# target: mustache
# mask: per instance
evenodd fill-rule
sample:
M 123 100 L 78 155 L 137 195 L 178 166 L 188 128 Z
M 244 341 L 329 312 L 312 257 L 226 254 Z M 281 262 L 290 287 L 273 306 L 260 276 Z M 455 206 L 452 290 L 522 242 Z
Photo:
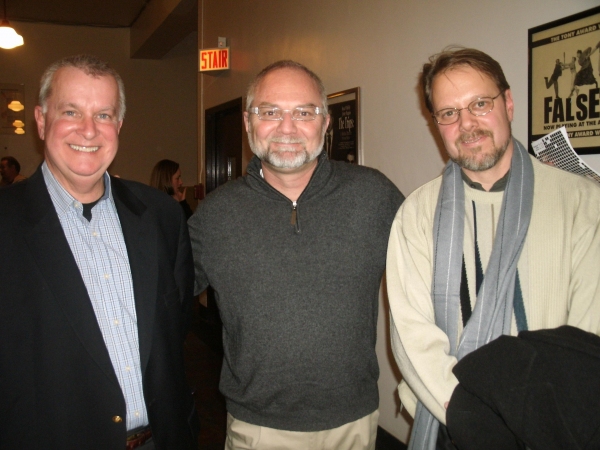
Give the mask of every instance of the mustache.
M 493 138 L 493 133 L 488 130 L 478 129 L 474 131 L 469 133 L 462 133 L 457 140 L 457 144 L 461 142 L 474 140 L 482 136 L 487 136 L 491 138 Z
M 286 144 L 301 144 L 305 143 L 304 139 L 296 137 L 286 136 L 283 136 L 279 137 L 274 137 L 269 140 L 271 142 Z

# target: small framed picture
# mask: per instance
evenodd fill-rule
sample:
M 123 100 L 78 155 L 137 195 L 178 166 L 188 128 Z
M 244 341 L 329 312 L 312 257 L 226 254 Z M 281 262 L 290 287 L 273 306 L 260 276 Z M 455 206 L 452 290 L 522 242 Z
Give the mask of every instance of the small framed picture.
M 325 135 L 324 149 L 327 153 L 330 159 L 334 160 L 345 161 L 354 164 L 362 164 L 362 159 L 360 149 L 360 88 L 357 87 L 328 95 L 328 107 L 330 118 L 330 123 Z
M 571 144 L 578 154 L 600 153 L 600 6 L 550 23 L 529 29 L 529 144 L 560 127 L 565 127 Z

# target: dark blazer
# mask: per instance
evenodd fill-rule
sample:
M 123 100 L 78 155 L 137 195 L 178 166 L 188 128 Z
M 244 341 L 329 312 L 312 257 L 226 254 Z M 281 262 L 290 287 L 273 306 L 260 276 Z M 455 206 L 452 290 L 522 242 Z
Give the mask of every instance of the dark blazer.
M 124 450 L 126 441 L 125 402 L 86 289 L 50 198 L 40 168 L 27 180 L 0 190 L 0 396 L 0 448 L 4 450 L 53 449 L 73 449 Z M 197 449 L 198 421 L 193 399 L 184 377 L 183 345 L 193 293 L 193 266 L 187 227 L 180 206 L 165 194 L 143 184 L 112 178 L 112 189 L 130 262 L 136 307 L 144 396 L 157 450 Z

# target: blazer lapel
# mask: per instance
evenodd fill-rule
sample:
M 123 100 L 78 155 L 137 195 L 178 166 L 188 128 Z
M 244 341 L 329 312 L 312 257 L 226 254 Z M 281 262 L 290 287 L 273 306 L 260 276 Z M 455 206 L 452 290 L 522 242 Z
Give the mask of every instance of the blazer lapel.
M 131 270 L 136 308 L 141 369 L 144 374 L 152 346 L 152 334 L 155 317 L 156 305 L 158 266 L 157 247 L 157 231 L 156 224 L 147 218 L 148 213 L 146 205 L 128 189 L 122 181 L 116 178 L 111 178 L 112 191 L 120 221 L 128 254 Z
M 30 251 L 36 264 L 51 292 L 48 301 L 55 301 L 63 311 L 82 344 L 105 374 L 118 386 L 118 382 L 107 350 L 87 291 L 48 192 L 40 168 L 29 181 L 27 194 L 28 220 L 24 221 L 23 231 Z

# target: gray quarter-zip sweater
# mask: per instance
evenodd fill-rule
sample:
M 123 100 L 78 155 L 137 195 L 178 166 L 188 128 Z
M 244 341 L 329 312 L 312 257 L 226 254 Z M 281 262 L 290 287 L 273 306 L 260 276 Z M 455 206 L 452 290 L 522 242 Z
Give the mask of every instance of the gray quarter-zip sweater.
M 223 325 L 224 359 L 219 387 L 226 398 L 228 411 L 236 418 L 257 425 L 296 431 L 316 431 L 334 428 L 372 413 L 378 406 L 378 365 L 375 350 L 379 287 L 385 265 L 388 237 L 393 219 L 404 197 L 384 175 L 373 169 L 328 160 L 326 154 L 321 154 L 313 176 L 296 203 L 291 201 L 268 184 L 260 174 L 261 162 L 255 157 L 250 161 L 247 175 L 222 186 L 206 197 L 189 222 L 196 272 L 197 292 L 210 285 L 214 288 Z

